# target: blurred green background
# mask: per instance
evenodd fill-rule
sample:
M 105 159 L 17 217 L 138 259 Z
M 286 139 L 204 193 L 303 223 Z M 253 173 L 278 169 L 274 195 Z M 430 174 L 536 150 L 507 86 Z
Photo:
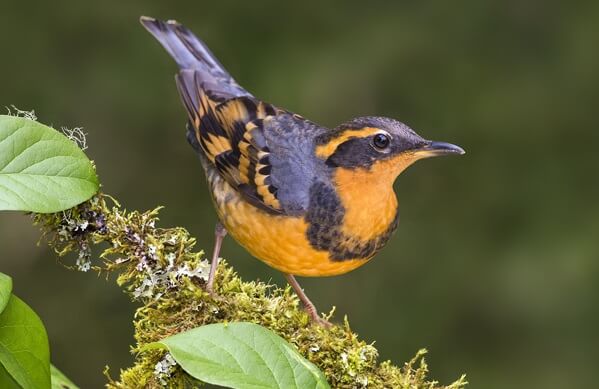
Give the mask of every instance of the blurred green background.
M 84 126 L 105 190 L 120 199 L 128 209 L 145 209 L 163 204 L 162 225 L 183 225 L 199 238 L 200 247 L 212 247 L 215 217 L 198 161 L 185 139 L 185 116 L 174 86 L 175 64 L 136 20 L 141 14 L 180 20 L 203 38 L 238 81 L 257 96 L 330 127 L 357 115 L 386 115 L 405 121 L 425 137 L 457 143 L 467 150 L 466 156 L 419 162 L 400 177 L 397 184 L 402 219 L 396 237 L 374 261 L 349 275 L 327 279 L 303 279 L 303 285 L 322 311 L 336 304 L 339 318 L 349 314 L 353 328 L 366 340 L 375 341 L 382 357 L 401 364 L 422 347 L 428 348 L 432 377 L 446 383 L 466 372 L 472 388 L 585 388 L 595 386 L 599 356 L 599 176 L 599 135 L 597 113 L 599 98 L 599 2 L 507 1 L 356 2 L 204 1 L 37 1 L 2 1 L 0 17 L 0 107 L 13 104 L 22 109 L 34 109 L 42 122 L 59 126 Z M 39 235 L 26 216 L 16 213 L 0 214 L 0 270 L 14 276 L 15 291 L 41 315 L 49 331 L 54 363 L 84 388 L 99 388 L 106 381 L 100 372 L 107 363 L 114 375 L 131 362 L 131 317 L 135 307 L 111 280 L 63 269 L 44 245 L 36 246 Z M 229 238 L 222 252 L 246 279 L 269 279 L 284 286 L 282 275 L 256 261 Z

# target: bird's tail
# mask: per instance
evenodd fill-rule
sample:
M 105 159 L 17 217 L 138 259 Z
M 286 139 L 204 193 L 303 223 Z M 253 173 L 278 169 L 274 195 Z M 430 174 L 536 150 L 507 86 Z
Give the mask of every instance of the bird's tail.
M 202 41 L 184 26 L 175 21 L 163 21 L 144 16 L 139 21 L 161 44 L 173 58 L 181 70 L 179 79 L 182 75 L 184 79 L 194 78 L 195 88 L 199 86 L 210 91 L 215 97 L 228 98 L 250 95 L 249 93 L 239 86 Z

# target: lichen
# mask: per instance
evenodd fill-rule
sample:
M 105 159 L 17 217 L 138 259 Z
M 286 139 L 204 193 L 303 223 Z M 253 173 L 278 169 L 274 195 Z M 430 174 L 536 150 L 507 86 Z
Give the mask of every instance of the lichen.
M 18 108 L 14 105 L 9 106 L 11 107 L 5 107 L 7 111 L 7 116 L 22 117 L 31 120 L 36 121 L 37 117 L 34 110 L 29 111 L 25 110 L 22 110 Z
M 82 127 L 69 128 L 64 126 L 60 128 L 64 135 L 72 141 L 76 143 L 81 150 L 84 151 L 88 148 L 87 141 L 87 136 Z
M 164 351 L 154 350 L 142 351 L 144 346 L 174 334 L 210 323 L 244 321 L 256 323 L 272 330 L 296 346 L 300 352 L 322 370 L 333 388 L 364 388 L 457 389 L 466 386 L 464 375 L 447 387 L 427 378 L 428 368 L 424 359 L 425 350 L 420 350 L 413 359 L 400 367 L 388 361 L 379 362 L 377 348 L 359 338 L 351 329 L 347 317 L 341 324 L 326 328 L 311 324 L 308 316 L 301 307 L 297 297 L 289 287 L 283 288 L 262 282 L 242 280 L 224 259 L 218 267 L 214 295 L 204 291 L 209 265 L 202 250 L 195 250 L 196 240 L 183 228 L 157 228 L 159 208 L 145 212 L 123 210 L 117 201 L 107 195 L 99 194 L 89 201 L 68 211 L 54 214 L 36 214 L 33 219 L 42 229 L 45 239 L 61 259 L 74 252 L 74 266 L 63 259 L 63 263 L 68 267 L 84 271 L 91 269 L 103 274 L 117 273 L 117 282 L 139 306 L 134 316 L 135 344 L 132 349 L 136 356 L 135 365 L 120 372 L 118 379 L 109 378 L 107 388 L 182 388 L 202 385 L 179 368 Z M 92 263 L 91 247 L 95 245 L 101 245 L 103 250 L 98 259 Z

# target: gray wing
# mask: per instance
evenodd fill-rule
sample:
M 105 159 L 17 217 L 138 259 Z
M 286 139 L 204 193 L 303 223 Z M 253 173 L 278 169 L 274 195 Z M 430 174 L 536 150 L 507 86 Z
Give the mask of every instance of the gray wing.
M 314 178 L 326 173 L 322 171 L 324 167 L 323 163 L 314 156 L 314 140 L 319 135 L 329 130 L 295 115 L 287 113 L 265 121 L 263 130 L 270 153 L 269 158 L 271 166 L 271 181 L 273 186 L 277 188 L 277 197 L 283 210 L 288 214 L 301 214 L 307 209 L 309 201 L 309 190 Z

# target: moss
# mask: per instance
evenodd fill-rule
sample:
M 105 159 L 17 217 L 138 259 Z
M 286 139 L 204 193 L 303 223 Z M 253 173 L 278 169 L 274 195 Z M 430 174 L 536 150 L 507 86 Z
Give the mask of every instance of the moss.
M 379 363 L 377 349 L 359 338 L 351 329 L 347 318 L 340 324 L 327 329 L 312 325 L 294 293 L 290 289 L 260 282 L 242 280 L 226 261 L 221 261 L 218 269 L 214 297 L 203 290 L 210 268 L 203 251 L 195 249 L 196 240 L 183 228 L 157 228 L 159 208 L 145 212 L 123 210 L 116 200 L 101 194 L 71 210 L 56 214 L 34 215 L 35 222 L 42 227 L 43 234 L 50 245 L 62 258 L 71 253 L 75 253 L 75 262 L 66 266 L 85 271 L 91 269 L 103 274 L 116 272 L 118 284 L 140 305 L 134 316 L 136 363 L 122 372 L 117 380 L 109 379 L 108 388 L 181 388 L 201 385 L 172 363 L 164 351 L 139 351 L 147 344 L 182 331 L 210 323 L 241 321 L 254 322 L 272 330 L 296 346 L 302 354 L 323 371 L 333 388 L 443 388 L 438 383 L 427 378 L 428 369 L 424 358 L 425 350 L 420 350 L 413 359 L 400 367 L 388 361 Z M 101 244 L 102 250 L 99 261 L 91 262 L 91 248 Z M 455 389 L 465 387 L 464 376 L 445 388 Z

